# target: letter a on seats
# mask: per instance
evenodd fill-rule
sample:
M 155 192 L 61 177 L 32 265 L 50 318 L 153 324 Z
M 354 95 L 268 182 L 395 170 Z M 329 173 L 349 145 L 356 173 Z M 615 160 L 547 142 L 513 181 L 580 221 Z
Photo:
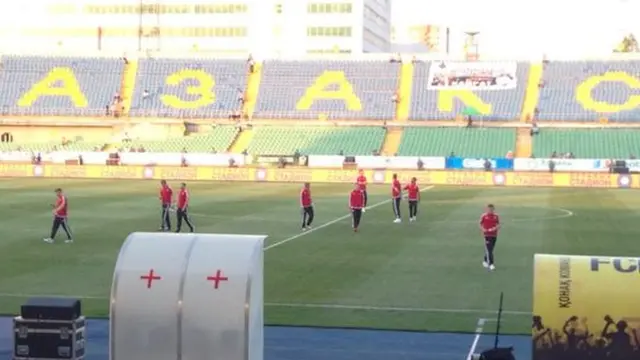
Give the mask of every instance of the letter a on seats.
M 27 107 L 32 106 L 37 99 L 42 96 L 64 96 L 69 98 L 73 103 L 75 107 L 82 108 L 88 106 L 88 102 L 80 87 L 78 82 L 72 70 L 67 67 L 56 67 L 51 70 L 44 78 L 34 85 L 19 99 L 18 106 L 23 107 Z
M 486 103 L 474 93 L 468 90 L 440 90 L 438 93 L 438 100 L 437 105 L 440 112 L 450 113 L 450 112 L 454 111 L 454 98 L 460 100 L 465 106 L 475 108 L 481 115 L 488 115 L 492 114 L 492 105 Z
M 360 98 L 354 93 L 352 84 L 346 78 L 344 72 L 340 71 L 326 71 L 314 81 L 313 85 L 308 88 L 303 96 L 299 100 L 296 106 L 296 110 L 309 110 L 315 100 L 322 99 L 343 100 L 348 110 L 353 111 L 362 111 L 362 106 Z M 337 90 L 327 90 L 330 85 L 337 85 Z

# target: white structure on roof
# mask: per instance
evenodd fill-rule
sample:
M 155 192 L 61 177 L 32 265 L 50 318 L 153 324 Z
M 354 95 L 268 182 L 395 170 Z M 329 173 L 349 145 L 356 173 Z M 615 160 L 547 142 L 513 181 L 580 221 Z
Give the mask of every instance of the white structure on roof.
M 640 8 L 640 2 L 631 0 L 566 0 L 562 1 L 550 0 L 526 0 L 522 1 L 500 0 L 457 0 L 437 1 L 393 0 L 392 17 L 392 25 L 394 36 L 393 45 L 399 52 L 403 49 L 422 50 L 418 46 L 422 37 L 420 29 L 430 25 L 440 27 L 439 40 L 444 42 L 446 37 L 444 29 L 449 28 L 449 48 L 451 55 L 458 56 L 463 53 L 466 40 L 465 32 L 478 31 L 479 51 L 481 57 L 517 59 L 538 58 L 543 54 L 555 59 L 578 59 L 582 57 L 599 57 L 608 55 L 626 35 L 633 33 L 640 38 L 640 27 L 636 19 Z M 446 46 L 440 46 L 440 52 L 446 51 Z
M 28 13 L 23 7 L 8 2 L 0 7 L 0 50 L 10 52 L 12 48 L 21 48 L 27 42 L 30 47 L 57 48 L 105 49 L 122 51 L 163 50 L 183 51 L 188 50 L 211 51 L 226 53 L 255 53 L 279 55 L 335 52 L 340 53 L 390 52 L 390 34 L 391 0 L 109 0 L 30 0 Z

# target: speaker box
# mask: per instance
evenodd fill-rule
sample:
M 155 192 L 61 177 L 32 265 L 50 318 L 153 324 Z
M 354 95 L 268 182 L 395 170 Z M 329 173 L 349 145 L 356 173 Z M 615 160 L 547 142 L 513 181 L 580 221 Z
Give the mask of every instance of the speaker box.
M 29 298 L 26 303 L 21 306 L 21 316 L 23 319 L 46 320 L 75 320 L 81 316 L 81 309 L 80 300 L 69 298 L 37 298 Z
M 481 353 L 480 360 L 515 360 L 513 353 L 513 348 L 495 348 L 493 349 L 487 350 Z

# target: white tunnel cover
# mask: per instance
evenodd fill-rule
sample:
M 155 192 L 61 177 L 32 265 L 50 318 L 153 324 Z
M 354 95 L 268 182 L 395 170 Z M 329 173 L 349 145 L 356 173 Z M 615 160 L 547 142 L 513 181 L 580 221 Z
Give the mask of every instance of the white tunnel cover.
M 110 360 L 263 360 L 263 243 L 267 236 L 245 235 L 204 234 L 143 233 L 131 233 L 125 241 L 118 256 L 113 278 L 110 303 Z

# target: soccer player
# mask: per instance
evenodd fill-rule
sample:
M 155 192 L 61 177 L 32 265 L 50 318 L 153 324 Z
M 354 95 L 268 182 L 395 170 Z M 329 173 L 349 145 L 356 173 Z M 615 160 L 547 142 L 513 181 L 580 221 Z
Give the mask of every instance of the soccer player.
M 177 207 L 176 212 L 177 222 L 176 233 L 180 233 L 183 221 L 187 224 L 190 229 L 190 232 L 194 232 L 195 230 L 188 216 L 188 207 L 190 198 L 187 190 L 187 186 L 185 183 L 181 183 L 180 190 L 178 194 L 177 203 Z
M 300 203 L 302 210 L 302 231 L 305 231 L 311 228 L 311 225 L 314 219 L 314 211 L 310 187 L 310 183 L 305 183 L 300 193 Z
M 483 233 L 485 242 L 485 253 L 483 262 L 483 266 L 491 270 L 495 270 L 494 259 L 494 251 L 497 240 L 498 232 L 501 226 L 498 214 L 495 213 L 495 208 L 493 204 L 488 204 L 486 211 L 481 217 L 479 223 L 480 229 Z
M 359 227 L 362 215 L 365 202 L 364 194 L 361 188 L 360 184 L 356 183 L 354 188 L 350 195 L 349 202 L 349 206 L 352 213 L 352 224 L 354 232 L 357 232 Z
M 367 179 L 364 173 L 364 170 L 360 169 L 359 171 L 359 175 L 357 178 L 357 183 L 360 190 L 362 191 L 364 200 L 364 204 L 362 208 L 362 212 L 365 212 L 367 204 L 368 204 L 367 183 Z
M 53 223 L 50 236 L 51 237 L 43 239 L 46 242 L 50 243 L 54 243 L 56 235 L 60 227 L 64 230 L 67 236 L 65 243 L 72 243 L 73 241 L 71 230 L 67 223 L 68 209 L 68 204 L 66 196 L 63 193 L 61 188 L 55 189 L 56 196 L 56 202 L 53 206 Z
M 393 173 L 392 190 L 392 204 L 395 217 L 394 223 L 401 223 L 401 216 L 400 207 L 402 196 L 402 186 L 398 178 L 397 174 Z
M 159 230 L 164 231 L 171 231 L 170 209 L 173 201 L 173 192 L 165 180 L 160 181 L 161 186 L 159 196 L 161 203 L 162 212 L 161 215 L 161 225 Z
M 417 178 L 413 177 L 410 183 L 404 187 L 404 190 L 407 190 L 409 207 L 409 214 L 410 218 L 409 221 L 412 222 L 416 221 L 417 217 L 418 208 L 418 204 L 420 200 L 420 190 L 417 184 Z

